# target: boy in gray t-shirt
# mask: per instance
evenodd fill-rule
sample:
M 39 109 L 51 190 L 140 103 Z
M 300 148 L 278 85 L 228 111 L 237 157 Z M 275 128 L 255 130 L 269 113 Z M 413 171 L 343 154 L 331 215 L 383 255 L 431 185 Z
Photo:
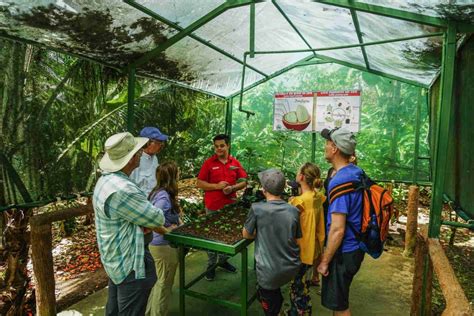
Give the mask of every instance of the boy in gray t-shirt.
M 249 239 L 255 238 L 255 254 L 258 286 L 257 291 L 257 296 L 263 308 L 265 315 L 279 315 L 283 300 L 280 287 L 292 280 L 298 271 L 300 263 L 299 248 L 295 239 L 302 238 L 298 209 L 282 200 L 280 196 L 283 192 L 285 185 L 285 178 L 282 172 L 276 169 L 269 169 L 258 174 L 267 202 L 253 203 L 243 229 L 243 237 Z

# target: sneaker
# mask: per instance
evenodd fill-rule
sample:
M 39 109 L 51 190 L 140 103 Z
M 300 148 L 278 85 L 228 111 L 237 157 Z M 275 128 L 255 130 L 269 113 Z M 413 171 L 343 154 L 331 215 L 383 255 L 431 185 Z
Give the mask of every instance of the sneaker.
M 216 275 L 215 269 L 211 269 L 206 272 L 205 279 L 208 281 L 213 281 L 215 278 L 215 273 Z
M 236 273 L 237 271 L 236 267 L 231 264 L 227 261 L 223 263 L 218 266 L 223 269 L 227 272 L 232 273 Z

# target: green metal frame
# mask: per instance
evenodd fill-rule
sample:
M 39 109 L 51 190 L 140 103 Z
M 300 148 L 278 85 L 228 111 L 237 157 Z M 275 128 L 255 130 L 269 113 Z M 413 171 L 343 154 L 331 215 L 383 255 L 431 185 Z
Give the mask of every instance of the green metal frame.
M 363 42 L 363 37 L 358 18 L 357 13 L 355 9 L 351 8 L 350 10 L 352 19 L 354 24 L 354 26 L 358 39 L 359 43 L 362 44 Z M 366 51 L 364 46 L 362 46 L 361 49 L 365 64 L 367 69 L 370 69 L 370 67 Z M 351 0 L 352 4 L 354 2 Z
M 226 104 L 225 123 L 225 134 L 231 137 L 232 129 L 232 118 L 233 102 L 232 98 L 228 98 L 227 100 L 226 98 Z
M 313 48 L 294 24 L 291 20 L 286 14 L 282 8 L 280 7 L 276 1 L 277 0 L 272 0 L 273 5 L 275 6 L 280 13 L 285 19 L 289 24 L 295 32 L 300 38 L 307 46 L 310 50 L 311 49 Z M 314 52 L 313 53 L 316 57 L 316 52 Z
M 251 115 L 255 115 L 255 113 L 251 111 L 245 110 L 243 108 L 243 93 L 245 80 L 246 64 L 248 52 L 244 53 L 244 60 L 242 72 L 241 85 L 241 90 L 239 101 L 239 105 L 238 109 L 239 111 L 247 114 L 247 120 Z
M 443 203 L 443 198 L 447 161 L 446 151 L 448 151 L 449 131 L 449 127 L 453 100 L 454 80 L 456 45 L 456 30 L 454 24 L 449 24 L 444 40 L 442 60 L 441 82 L 440 101 L 440 108 L 438 112 L 437 121 L 438 128 L 437 129 L 434 166 L 433 185 L 433 191 L 430 215 L 430 219 L 428 236 L 431 238 L 438 238 L 441 224 L 441 215 Z
M 134 114 L 135 90 L 135 82 L 136 78 L 135 67 L 134 69 L 133 67 L 129 69 L 128 78 L 128 93 L 127 98 L 128 102 L 127 107 L 127 130 L 132 133 L 133 133 L 134 118 Z
M 255 44 L 255 4 L 253 1 L 250 5 L 250 21 L 249 26 L 250 24 L 249 39 L 249 46 L 250 58 L 254 58 Z
M 374 14 L 398 19 L 411 22 L 440 27 L 447 27 L 447 21 L 441 18 L 433 17 L 416 13 L 382 6 L 363 3 L 359 2 L 355 2 L 351 0 L 311 0 L 314 2 L 330 5 L 336 6 L 348 9 L 354 9 L 358 11 L 370 13 Z
M 423 93 L 425 92 L 423 88 L 420 93 L 417 104 L 415 118 L 415 144 L 413 162 L 413 174 L 412 179 L 413 183 L 417 183 L 418 176 L 419 156 L 420 141 L 421 117 L 421 104 L 423 100 Z
M 310 61 L 316 57 L 324 61 L 331 61 L 346 66 L 369 72 L 409 84 L 425 88 L 429 86 L 421 83 L 386 74 L 382 72 L 371 69 L 368 69 L 361 66 L 340 61 L 339 60 L 321 55 L 306 57 L 300 61 L 278 71 L 261 80 L 256 82 L 248 87 L 244 87 L 246 62 L 249 52 L 244 52 L 244 60 L 241 84 L 241 90 L 230 97 L 240 94 L 239 110 L 253 116 L 253 112 L 242 110 L 243 91 L 244 92 L 258 85 L 275 77 L 302 64 L 300 63 Z M 331 50 L 360 47 L 385 44 L 387 43 L 405 41 L 420 38 L 425 38 L 429 37 L 440 36 L 445 33 L 437 32 L 435 33 L 425 34 L 421 35 L 378 41 L 355 44 L 313 49 L 288 50 L 280 51 L 255 51 L 254 54 L 286 54 L 290 53 L 313 52 Z
M 193 32 L 229 9 L 235 8 L 246 5 L 255 3 L 255 0 L 246 0 L 248 1 L 240 0 L 228 0 L 202 17 L 197 20 L 181 31 L 175 35 L 170 38 L 165 42 L 148 52 L 143 56 L 137 60 L 131 63 L 130 67 L 136 68 L 147 63 L 149 61 L 165 50 Z M 134 1 L 128 0 L 127 1 L 128 4 L 135 3 Z
M 186 295 L 203 300 L 207 301 L 211 303 L 235 309 L 240 310 L 240 315 L 246 316 L 248 308 L 256 297 L 256 293 L 249 298 L 248 295 L 248 247 L 254 240 L 243 239 L 232 245 L 222 243 L 182 234 L 178 232 L 170 232 L 163 237 L 178 247 L 179 265 L 179 305 L 180 315 L 184 316 L 186 312 L 185 307 L 185 299 Z M 207 271 L 199 275 L 186 284 L 184 247 L 190 247 L 227 254 L 233 256 L 241 253 L 241 269 L 240 302 L 238 303 L 191 290 L 190 288 L 204 277 Z M 208 268 L 208 270 L 213 269 L 217 266 L 215 265 Z
M 157 14 L 151 10 L 140 4 L 132 0 L 122 0 L 126 3 L 157 20 L 181 32 L 185 29 L 173 22 Z M 240 64 L 243 64 L 243 61 L 237 58 L 233 55 L 214 45 L 207 40 L 204 39 L 192 33 L 187 36 L 193 39 L 206 46 L 214 50 Z M 256 68 L 248 65 L 249 68 L 265 77 L 268 75 Z
M 277 51 L 255 51 L 254 54 L 284 54 L 295 53 L 314 52 L 343 49 L 364 47 L 367 46 L 380 45 L 390 43 L 406 41 L 423 38 L 435 37 L 444 35 L 444 32 L 432 32 L 434 33 L 429 33 L 418 35 L 406 37 L 391 39 L 375 41 L 355 44 L 342 45 L 336 46 L 319 48 L 311 49 L 283 50 Z

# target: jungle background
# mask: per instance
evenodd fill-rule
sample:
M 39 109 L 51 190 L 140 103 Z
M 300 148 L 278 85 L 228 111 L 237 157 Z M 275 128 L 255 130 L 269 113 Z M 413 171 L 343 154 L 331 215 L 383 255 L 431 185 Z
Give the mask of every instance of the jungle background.
M 110 135 L 126 130 L 127 96 L 127 75 L 98 64 L 23 44 L 0 40 L 0 125 L 0 206 L 42 200 L 72 193 L 91 192 L 98 176 L 97 165 L 103 151 L 103 143 Z M 232 138 L 232 154 L 238 158 L 251 175 L 268 167 L 280 167 L 290 179 L 302 164 L 311 159 L 311 133 L 272 132 L 273 96 L 275 92 L 361 89 L 362 93 L 361 131 L 358 135 L 358 163 L 373 179 L 403 181 L 430 181 L 429 159 L 418 159 L 418 177 L 414 180 L 416 112 L 417 106 L 421 104 L 420 157 L 430 157 L 428 97 L 423 89 L 367 73 L 332 64 L 324 64 L 295 69 L 245 93 L 242 108 L 256 113 L 248 119 L 246 113 L 238 112 L 238 96 L 233 101 Z M 137 134 L 143 126 L 158 126 L 162 132 L 171 136 L 165 148 L 159 155 L 159 161 L 173 160 L 178 163 L 183 178 L 194 178 L 205 159 L 213 153 L 212 136 L 225 131 L 226 101 L 161 81 L 138 78 L 135 91 L 136 103 L 133 133 Z M 28 269 L 28 220 L 37 210 L 29 208 L 15 208 L 2 211 L 0 218 L 2 233 L 0 241 L 0 315 L 7 314 L 12 305 L 22 306 L 28 303 L 25 295 L 32 276 Z M 324 159 L 322 139 L 318 134 L 316 144 L 316 161 L 324 174 L 329 166 Z M 406 187 L 395 192 L 403 201 Z M 68 223 L 58 234 L 68 234 Z M 77 227 L 74 222 L 69 224 L 72 232 Z M 425 191 L 429 201 L 430 191 L 428 187 Z

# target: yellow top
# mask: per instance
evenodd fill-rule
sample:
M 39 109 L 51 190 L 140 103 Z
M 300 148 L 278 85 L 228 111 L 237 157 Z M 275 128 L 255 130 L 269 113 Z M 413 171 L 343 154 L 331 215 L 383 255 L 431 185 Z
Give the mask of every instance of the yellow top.
M 290 199 L 289 203 L 300 210 L 300 223 L 302 231 L 302 238 L 297 240 L 300 248 L 300 257 L 303 264 L 313 265 L 313 261 L 322 253 L 325 235 L 324 218 L 323 203 L 326 199 L 323 193 L 315 191 L 308 191 L 298 196 Z

